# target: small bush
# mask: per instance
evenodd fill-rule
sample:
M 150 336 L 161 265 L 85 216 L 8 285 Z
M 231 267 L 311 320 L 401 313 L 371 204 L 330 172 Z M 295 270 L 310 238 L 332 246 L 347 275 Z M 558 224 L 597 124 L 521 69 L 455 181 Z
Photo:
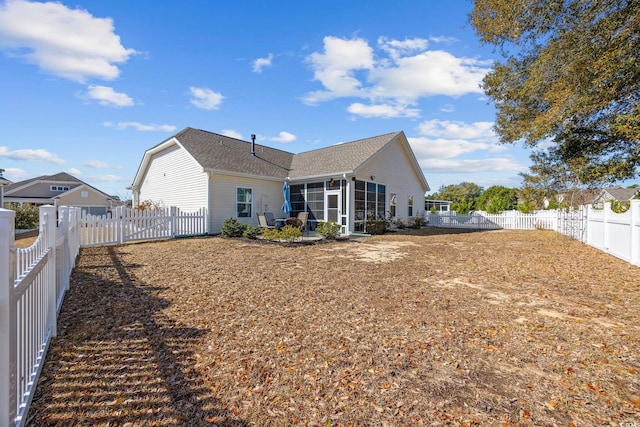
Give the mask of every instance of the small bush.
M 139 203 L 136 207 L 136 209 L 145 211 L 147 210 L 151 211 L 160 210 L 164 209 L 164 206 L 162 202 L 149 200 L 144 200 Z
M 241 223 L 233 218 L 227 218 L 223 223 L 221 231 L 222 235 L 226 237 L 242 237 L 247 227 L 247 225 Z
M 247 225 L 243 233 L 243 237 L 251 239 L 255 239 L 260 235 L 261 231 L 262 230 L 258 227 L 254 227 L 249 225 Z
M 280 239 L 290 242 L 294 242 L 298 240 L 302 237 L 302 231 L 297 227 L 290 225 L 285 225 L 280 231 Z
M 39 224 L 39 210 L 38 206 L 31 204 L 24 204 L 21 206 L 16 203 L 12 203 L 8 205 L 8 209 L 15 211 L 15 229 L 30 229 L 37 228 Z
M 338 237 L 341 226 L 337 222 L 333 221 L 324 222 L 320 221 L 316 227 L 316 232 L 322 236 L 323 238 L 331 240 L 331 239 L 335 239 Z
M 424 219 L 425 218 L 417 216 L 419 217 L 415 217 L 410 220 L 411 221 L 410 228 L 415 229 L 419 229 L 423 226 L 426 225 Z
M 264 229 L 261 234 L 264 239 L 272 241 L 279 240 L 281 235 L 279 230 L 275 229 Z

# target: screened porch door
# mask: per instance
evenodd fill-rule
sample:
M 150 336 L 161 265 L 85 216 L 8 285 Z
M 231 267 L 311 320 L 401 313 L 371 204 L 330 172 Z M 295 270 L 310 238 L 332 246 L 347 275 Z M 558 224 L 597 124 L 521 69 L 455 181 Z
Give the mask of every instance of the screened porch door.
M 344 217 L 342 211 L 341 195 L 341 191 L 337 190 L 338 191 L 325 191 L 325 221 L 334 221 L 342 226 L 341 229 L 341 234 L 344 234 L 346 232 L 345 228 L 345 224 Z

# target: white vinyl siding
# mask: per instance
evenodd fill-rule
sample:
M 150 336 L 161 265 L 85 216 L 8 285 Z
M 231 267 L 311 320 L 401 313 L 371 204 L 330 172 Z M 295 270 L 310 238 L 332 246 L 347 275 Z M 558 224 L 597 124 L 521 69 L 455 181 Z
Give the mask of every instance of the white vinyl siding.
M 421 179 L 411 166 L 412 160 L 410 155 L 400 142 L 391 143 L 375 156 L 360 170 L 356 174 L 357 179 L 371 181 L 372 175 L 375 183 L 385 185 L 387 194 L 386 205 L 386 210 L 389 211 L 389 198 L 392 193 L 396 195 L 396 217 L 404 219 L 422 215 L 424 203 L 419 203 L 423 198 L 425 191 Z M 409 214 L 408 203 L 409 195 L 414 197 L 413 212 Z
M 207 174 L 203 172 L 201 166 L 183 149 L 176 144 L 166 149 L 153 155 L 150 162 L 140 188 L 139 203 L 149 200 L 165 207 L 175 206 L 186 212 L 192 212 L 207 206 Z
M 283 182 L 214 173 L 211 178 L 209 197 L 210 201 L 210 233 L 219 233 L 225 219 L 234 218 L 243 223 L 258 226 L 256 212 L 273 212 L 275 217 L 285 217 L 284 212 L 280 209 L 284 201 L 282 188 Z M 252 199 L 251 218 L 237 218 L 237 188 L 252 188 Z

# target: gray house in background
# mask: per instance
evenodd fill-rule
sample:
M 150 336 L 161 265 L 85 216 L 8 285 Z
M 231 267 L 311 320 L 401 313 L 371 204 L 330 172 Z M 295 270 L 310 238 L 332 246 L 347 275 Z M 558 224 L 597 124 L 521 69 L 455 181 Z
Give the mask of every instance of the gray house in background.
M 121 203 L 109 195 L 73 176 L 64 172 L 56 174 L 40 176 L 26 180 L 12 183 L 4 187 L 4 203 L 30 204 L 39 205 L 71 206 L 80 207 L 83 211 L 95 215 L 104 215 L 113 207 L 117 206 Z
M 366 232 L 366 219 L 391 217 L 406 220 L 424 214 L 424 196 L 429 187 L 404 133 L 400 131 L 296 154 L 198 129 L 187 128 L 146 151 L 131 186 L 134 206 L 147 199 L 167 206 L 176 206 L 185 211 L 195 211 L 204 207 L 209 213 L 209 233 L 219 233 L 224 220 L 231 217 L 249 225 L 257 225 L 256 212 L 270 211 L 281 218 L 286 214 L 280 210 L 284 200 L 282 188 L 285 181 L 290 183 L 292 216 L 303 211 L 309 212 L 308 226 L 313 231 L 318 221 L 334 220 L 342 225 L 341 234 Z

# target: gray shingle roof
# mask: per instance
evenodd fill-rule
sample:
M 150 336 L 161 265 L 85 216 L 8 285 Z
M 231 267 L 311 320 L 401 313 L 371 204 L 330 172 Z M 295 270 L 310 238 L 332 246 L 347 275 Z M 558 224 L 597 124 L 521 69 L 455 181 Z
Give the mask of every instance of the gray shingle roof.
M 22 181 L 14 182 L 10 184 L 5 187 L 5 192 L 21 187 L 32 182 L 39 181 L 65 182 L 76 182 L 80 184 L 85 183 L 77 178 L 65 172 L 61 172 L 53 175 L 44 175 Z
M 284 179 L 288 176 L 294 179 L 302 177 L 329 175 L 354 171 L 400 134 L 400 131 L 296 154 L 261 145 L 255 144 L 255 156 L 251 155 L 251 143 L 207 131 L 190 128 L 185 128 L 173 137 L 186 149 L 203 168 L 223 171 Z
M 255 143 L 255 157 L 251 153 L 251 143 L 206 131 L 190 128 L 186 128 L 174 136 L 179 142 L 194 158 L 203 168 L 238 173 L 281 178 L 287 178 L 290 165 L 294 154 L 261 145 Z
M 640 189 L 636 188 L 609 187 L 604 189 L 607 192 L 617 201 L 628 201 L 636 195 Z
M 328 175 L 354 171 L 368 160 L 402 132 L 391 133 L 369 138 L 359 140 L 301 153 L 294 156 L 290 173 L 290 178 L 296 178 L 312 176 Z

